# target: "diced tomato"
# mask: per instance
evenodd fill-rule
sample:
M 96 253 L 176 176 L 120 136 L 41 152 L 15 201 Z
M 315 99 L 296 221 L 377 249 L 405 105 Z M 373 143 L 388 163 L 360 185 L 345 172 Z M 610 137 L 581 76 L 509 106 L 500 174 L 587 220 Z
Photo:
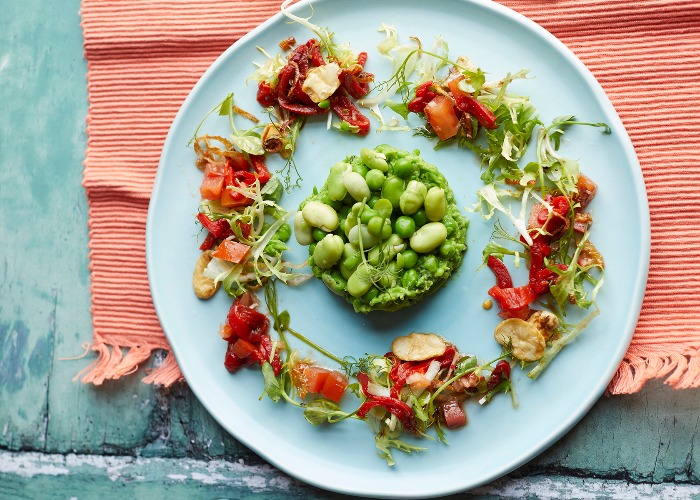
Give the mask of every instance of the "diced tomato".
M 250 205 L 253 203 L 253 200 L 239 193 L 234 193 L 227 189 L 223 189 L 220 200 L 220 204 L 224 207 L 230 208 L 237 207 L 242 207 Z
M 305 387 L 307 392 L 313 394 L 317 394 L 321 392 L 331 371 L 324 368 L 313 366 L 307 366 L 303 372 L 305 380 Z
M 574 201 L 579 203 L 581 209 L 585 208 L 595 196 L 597 190 L 597 186 L 595 182 L 583 174 L 579 174 L 576 185 L 578 191 L 574 196 Z
M 237 299 L 229 310 L 228 317 L 228 323 L 231 327 L 233 334 L 240 338 L 253 342 L 260 342 L 264 335 L 266 335 L 269 327 L 269 320 L 265 315 L 258 312 L 256 310 L 241 303 L 240 299 Z
M 341 400 L 347 386 L 348 382 L 344 375 L 337 371 L 331 371 L 327 376 L 324 384 L 320 392 L 323 397 L 337 403 Z
M 521 308 L 514 310 L 503 310 L 498 313 L 498 316 L 502 319 L 508 319 L 515 318 L 525 320 L 530 316 L 531 310 L 529 306 L 525 306 Z
M 446 140 L 456 135 L 459 128 L 459 120 L 454 110 L 453 102 L 447 96 L 438 95 L 425 105 L 424 112 L 428 121 L 438 136 L 440 140 Z
M 225 368 L 231 373 L 233 373 L 243 366 L 243 362 L 237 357 L 235 355 L 233 351 L 233 343 L 229 343 L 227 349 L 225 356 L 224 363 Z
M 234 355 L 243 360 L 248 358 L 252 353 L 256 351 L 256 346 L 250 342 L 246 340 L 242 339 L 237 339 L 233 344 L 233 351 Z
M 229 167 L 234 171 L 246 171 L 249 169 L 250 165 L 244 153 L 234 151 L 230 153 L 234 156 L 227 157 L 227 167 Z
M 205 176 L 200 187 L 200 194 L 203 199 L 210 200 L 216 200 L 220 199 L 224 185 L 224 180 L 223 176 Z
M 250 246 L 231 240 L 224 240 L 213 253 L 213 256 L 220 259 L 237 264 L 245 260 L 247 255 L 250 250 Z

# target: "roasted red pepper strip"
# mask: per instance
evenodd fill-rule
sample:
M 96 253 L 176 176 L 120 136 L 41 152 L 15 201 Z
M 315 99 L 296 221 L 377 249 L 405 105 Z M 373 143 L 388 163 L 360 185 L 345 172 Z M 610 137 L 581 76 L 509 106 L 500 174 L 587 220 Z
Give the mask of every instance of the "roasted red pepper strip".
M 219 219 L 215 221 L 211 220 L 206 214 L 199 212 L 196 217 L 198 221 L 216 238 L 227 238 L 233 234 L 230 225 L 226 219 Z
M 328 112 L 328 108 L 324 109 L 320 108 L 316 105 L 308 105 L 294 102 L 289 98 L 290 80 L 297 70 L 292 65 L 286 65 L 280 72 L 278 77 L 279 81 L 277 87 L 278 92 L 277 97 L 278 102 L 281 107 L 293 113 L 304 115 L 322 114 Z
M 267 108 L 273 106 L 277 103 L 277 94 L 274 88 L 266 81 L 259 82 L 256 98 L 260 105 Z
M 203 251 L 210 250 L 214 245 L 216 241 L 216 238 L 210 231 L 207 235 L 207 236 L 200 246 L 199 249 Z
M 368 53 L 363 51 L 358 54 L 357 63 L 360 67 L 364 68 L 365 65 L 368 57 Z
M 512 279 L 508 270 L 503 262 L 499 259 L 491 255 L 488 257 L 487 264 L 494 274 L 496 278 L 497 282 L 497 286 L 501 288 L 512 288 L 513 284 Z
M 437 94 L 430 89 L 433 84 L 432 80 L 420 85 L 416 90 L 416 95 L 414 99 L 410 101 L 407 107 L 410 112 L 420 113 L 424 111 L 425 107 Z
M 500 360 L 496 365 L 487 382 L 487 389 L 493 389 L 504 380 L 508 380 L 510 378 L 511 368 L 510 364 L 505 360 Z
M 347 72 L 343 72 L 340 78 L 342 86 L 353 98 L 358 99 L 368 94 L 370 89 L 368 83 L 363 83 L 358 81 L 356 75 Z
M 370 122 L 368 118 L 362 114 L 351 100 L 346 95 L 333 95 L 330 99 L 330 107 L 337 116 L 342 120 L 348 123 L 349 125 L 358 127 L 357 135 L 366 135 L 370 129 Z
M 519 311 L 526 307 L 531 303 L 538 298 L 538 294 L 528 285 L 514 288 L 502 288 L 495 286 L 488 290 L 488 294 L 496 300 L 502 310 L 512 312 Z
M 271 178 L 271 174 L 267 168 L 265 164 L 265 157 L 262 155 L 250 155 L 251 160 L 258 179 L 262 188 Z
M 459 88 L 458 83 L 464 78 L 463 76 L 452 80 L 448 84 L 455 101 L 455 106 L 460 110 L 466 112 L 475 117 L 482 126 L 488 129 L 494 129 L 498 127 L 496 123 L 496 116 L 487 106 Z
M 322 66 L 326 64 L 321 52 L 319 43 L 315 39 L 311 39 L 307 42 L 307 46 L 309 46 L 309 52 L 308 56 L 310 61 L 314 66 L 318 67 Z
M 361 385 L 363 393 L 369 398 L 360 406 L 357 412 L 358 417 L 364 418 L 373 407 L 380 406 L 384 408 L 397 417 L 406 431 L 412 433 L 417 433 L 414 411 L 406 403 L 397 398 L 376 396 L 368 393 L 369 376 L 363 372 L 359 372 L 357 378 Z

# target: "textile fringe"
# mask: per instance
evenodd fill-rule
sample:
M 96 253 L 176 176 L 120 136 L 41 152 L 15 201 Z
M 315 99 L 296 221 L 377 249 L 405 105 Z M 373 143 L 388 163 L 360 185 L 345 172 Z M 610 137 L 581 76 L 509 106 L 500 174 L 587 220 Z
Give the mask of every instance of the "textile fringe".
M 159 346 L 145 345 L 137 345 L 123 346 L 115 342 L 107 342 L 97 341 L 88 347 L 99 356 L 90 364 L 79 372 L 73 379 L 74 381 L 79 379 L 84 383 L 91 383 L 99 386 L 107 380 L 115 380 L 121 377 L 136 372 L 141 364 L 150 358 L 154 350 L 161 348 Z M 162 364 L 155 368 L 150 369 L 148 374 L 142 382 L 168 387 L 178 381 L 183 379 L 175 358 L 170 351 L 166 350 L 167 355 Z
M 700 387 L 700 347 L 690 347 L 681 352 L 660 345 L 650 349 L 651 346 L 646 346 L 642 349 L 631 346 L 606 391 L 606 395 L 619 395 L 636 393 L 649 381 L 653 379 L 665 379 L 664 383 L 675 389 L 686 389 Z

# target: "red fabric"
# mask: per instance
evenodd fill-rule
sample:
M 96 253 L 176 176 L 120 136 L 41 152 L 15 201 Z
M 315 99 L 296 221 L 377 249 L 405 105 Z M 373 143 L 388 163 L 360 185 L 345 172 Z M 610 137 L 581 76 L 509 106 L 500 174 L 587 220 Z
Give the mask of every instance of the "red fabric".
M 169 350 L 152 305 L 147 280 L 144 248 L 146 211 L 163 141 L 179 106 L 202 73 L 230 44 L 279 10 L 279 0 L 211 0 L 205 4 L 193 1 L 121 0 L 83 0 L 82 11 L 89 90 L 88 144 L 83 181 L 88 196 L 94 332 L 93 348 L 99 358 L 82 372 L 83 381 L 97 383 L 132 372 L 156 349 Z M 694 141 L 700 131 L 700 5 L 696 0 L 556 0 L 500 0 L 504 4 L 535 20 L 569 46 L 595 74 L 614 104 L 631 137 L 641 163 L 648 192 L 652 224 L 652 250 L 649 280 L 642 313 L 630 348 L 609 389 L 613 393 L 630 393 L 639 390 L 649 378 L 667 377 L 666 382 L 675 387 L 700 387 L 700 251 L 694 226 L 700 218 L 700 176 L 693 172 L 698 159 Z M 172 355 L 145 380 L 170 385 L 181 376 Z M 678 198 L 683 197 L 683 216 L 679 219 Z

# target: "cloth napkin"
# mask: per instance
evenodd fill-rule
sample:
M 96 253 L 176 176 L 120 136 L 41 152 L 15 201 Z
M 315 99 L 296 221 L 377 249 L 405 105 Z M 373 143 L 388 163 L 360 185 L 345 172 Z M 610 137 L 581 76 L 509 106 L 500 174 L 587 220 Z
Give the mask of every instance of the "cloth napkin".
M 91 347 L 98 357 L 77 376 L 94 385 L 132 373 L 157 350 L 170 351 L 156 316 L 149 291 L 145 258 L 145 223 L 149 199 L 164 139 L 177 110 L 201 74 L 228 46 L 279 10 L 279 0 L 210 0 L 205 3 L 189 0 L 83 0 L 82 14 L 85 54 L 88 64 L 89 111 L 87 120 L 88 144 L 83 178 L 89 205 L 89 247 L 94 335 Z M 500 0 L 502 4 L 528 16 L 558 37 L 590 68 L 607 93 L 627 128 L 641 163 L 649 200 L 652 229 L 651 264 L 643 308 L 631 345 L 607 392 L 614 394 L 635 393 L 650 379 L 662 378 L 673 388 L 700 387 L 700 249 L 697 225 L 700 218 L 700 176 L 695 169 L 698 159 L 695 139 L 700 133 L 700 4 L 695 0 L 555 0 Z M 182 377 L 173 355 L 169 355 L 144 378 L 145 382 L 171 385 Z

